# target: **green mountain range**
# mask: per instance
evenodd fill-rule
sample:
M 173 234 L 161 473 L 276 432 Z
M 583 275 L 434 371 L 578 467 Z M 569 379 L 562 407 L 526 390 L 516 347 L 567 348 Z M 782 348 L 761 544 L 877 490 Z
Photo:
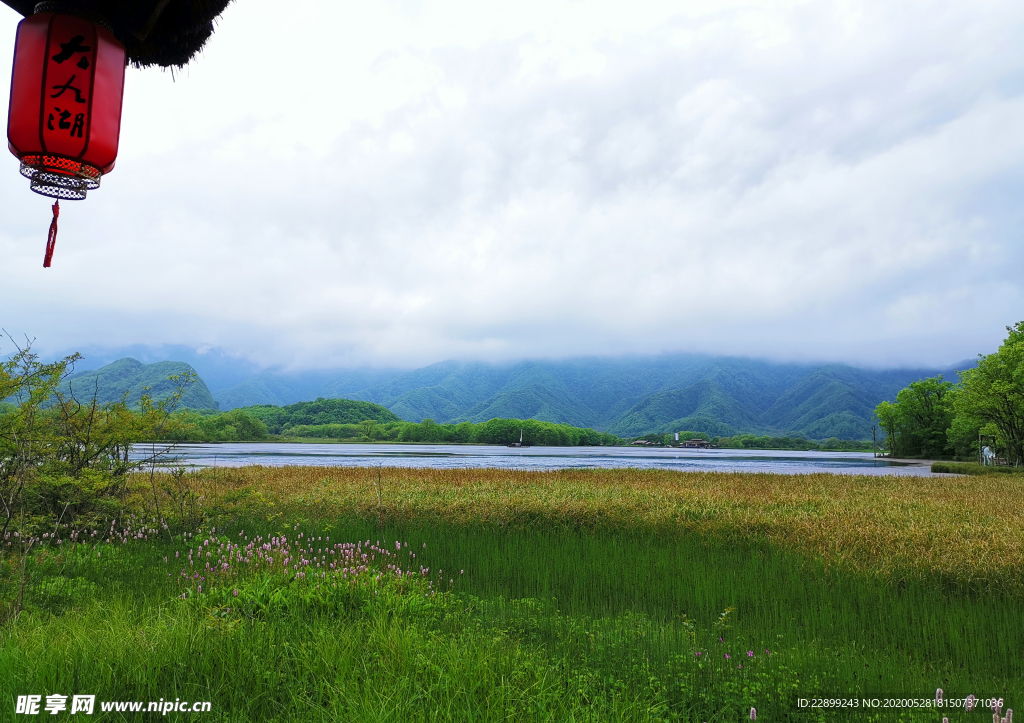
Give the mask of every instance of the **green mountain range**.
M 725 436 L 743 433 L 846 439 L 870 439 L 874 406 L 891 398 L 913 380 L 942 373 L 952 379 L 952 369 L 906 369 L 872 370 L 840 365 L 785 364 L 741 358 L 692 355 L 625 358 L 593 358 L 494 364 L 446 361 L 411 371 L 367 369 L 289 373 L 262 372 L 216 393 L 216 403 L 202 380 L 182 400 L 183 407 L 230 409 L 264 404 L 279 407 L 316 399 L 343 398 L 380 404 L 402 419 L 417 422 L 429 418 L 441 423 L 482 422 L 495 418 L 530 419 L 588 427 L 626 437 L 685 430 Z M 166 376 L 192 367 L 179 361 L 145 365 L 133 359 L 122 359 L 96 371 L 79 374 L 72 379 L 77 391 L 100 380 L 101 398 L 118 398 L 126 389 L 133 400 L 148 385 L 157 397 L 166 392 Z
M 445 362 L 410 372 L 383 384 L 351 394 L 351 398 L 378 402 L 410 422 L 429 417 L 439 422 L 484 421 L 493 418 L 529 418 L 593 428 L 626 437 L 654 432 L 697 431 L 719 436 L 747 433 L 846 439 L 870 439 L 873 409 L 883 399 L 891 399 L 911 381 L 951 370 L 865 370 L 842 365 L 798 365 L 737 358 L 681 355 L 626 359 L 593 359 L 519 363 L 507 366 Z

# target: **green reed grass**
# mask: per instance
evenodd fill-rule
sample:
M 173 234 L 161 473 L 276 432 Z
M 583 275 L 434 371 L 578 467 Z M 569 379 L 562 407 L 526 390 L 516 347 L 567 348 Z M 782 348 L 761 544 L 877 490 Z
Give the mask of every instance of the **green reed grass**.
M 938 686 L 950 697 L 1004 697 L 1010 707 L 1024 699 L 1024 633 L 1019 550 L 1012 537 L 1021 517 L 1021 490 L 1011 478 L 938 481 L 858 478 L 571 472 L 564 475 L 482 470 L 447 472 L 383 470 L 380 496 L 374 488 L 377 470 L 257 469 L 202 474 L 194 479 L 219 541 L 304 533 L 337 541 L 407 542 L 435 586 L 381 597 L 361 588 L 343 610 L 316 596 L 257 613 L 233 602 L 233 588 L 212 579 L 204 592 L 181 600 L 182 586 L 169 560 L 196 542 L 181 536 L 103 545 L 84 554 L 50 549 L 33 558 L 28 612 L 0 631 L 0 694 L 95 692 L 110 700 L 201 699 L 215 702 L 211 720 L 740 721 L 756 706 L 759 720 L 812 721 L 856 720 L 987 721 L 992 711 L 881 710 L 829 711 L 797 708 L 798 697 L 932 698 Z M 978 574 L 966 569 L 980 540 L 991 555 Z M 292 596 L 298 588 L 282 578 L 277 583 Z M 4 583 L 14 579 L 9 559 Z
M 757 537 L 777 547 L 820 558 L 828 566 L 873 574 L 890 581 L 913 577 L 943 580 L 947 585 L 978 590 L 1024 590 L 1024 476 L 931 478 L 723 473 L 685 473 L 655 470 L 566 470 L 533 473 L 510 470 L 381 469 L 291 467 L 281 468 L 252 467 L 204 472 L 193 480 L 209 506 L 303 519 L 341 517 L 396 523 L 407 521 L 465 525 L 480 524 L 522 529 L 604 529 L 632 533 L 684 533 L 742 543 Z M 376 494 L 377 474 L 381 474 L 380 497 Z
M 4 692 L 99 692 L 105 700 L 142 700 L 175 699 L 213 701 L 213 711 L 203 719 L 248 721 L 301 720 L 309 721 L 568 720 L 578 713 L 579 700 L 555 684 L 552 666 L 543 653 L 506 638 L 482 635 L 472 628 L 438 631 L 388 614 L 384 607 L 341 625 L 328 615 L 237 624 L 229 627 L 193 605 L 147 608 L 130 599 L 115 597 L 87 606 L 77 614 L 45 622 L 32 620 L 0 648 L 0 689 Z M 631 703 L 622 696 L 610 702 L 628 713 Z M 644 720 L 638 714 L 623 719 Z
M 928 692 L 928 685 L 969 688 L 972 683 L 987 689 L 1020 689 L 1024 666 L 1017 651 L 1024 649 L 1024 598 L 1012 595 L 957 592 L 933 580 L 916 578 L 883 585 L 872 575 L 828 568 L 820 561 L 759 541 L 743 544 L 664 534 L 626 534 L 618 531 L 510 530 L 485 526 L 407 526 L 388 528 L 351 520 L 331 526 L 333 536 L 402 538 L 417 546 L 427 542 L 423 563 L 444 571 L 444 579 L 456 579 L 456 590 L 488 600 L 529 598 L 539 600 L 564 614 L 595 620 L 639 613 L 650 622 L 652 632 L 645 649 L 650 660 L 666 665 L 688 635 L 682 616 L 709 634 L 720 611 L 735 606 L 734 624 L 726 640 L 747 640 L 748 649 L 832 650 L 804 670 L 810 676 L 823 657 L 830 659 L 830 677 L 835 688 L 873 697 L 911 689 Z

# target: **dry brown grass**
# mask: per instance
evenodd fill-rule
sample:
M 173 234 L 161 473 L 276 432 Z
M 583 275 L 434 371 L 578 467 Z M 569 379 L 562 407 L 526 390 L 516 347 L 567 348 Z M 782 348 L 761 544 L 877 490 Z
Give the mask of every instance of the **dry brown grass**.
M 1016 588 L 1024 585 L 1024 476 L 919 478 L 812 474 L 691 473 L 647 470 L 575 470 L 536 472 L 490 469 L 455 470 L 382 468 L 380 507 L 375 487 L 377 468 L 247 467 L 204 472 L 194 480 L 207 504 L 240 506 L 255 514 L 313 518 L 354 515 L 391 521 L 550 527 L 605 527 L 654 532 L 686 531 L 731 539 L 758 538 L 835 564 L 888 575 L 915 572 L 962 582 L 996 582 Z

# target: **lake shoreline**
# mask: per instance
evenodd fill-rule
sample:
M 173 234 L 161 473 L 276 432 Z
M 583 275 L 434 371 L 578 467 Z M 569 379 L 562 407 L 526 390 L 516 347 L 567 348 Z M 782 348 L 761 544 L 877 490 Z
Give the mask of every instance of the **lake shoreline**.
M 507 448 L 511 445 L 474 442 L 409 442 L 393 440 L 363 440 L 344 438 L 287 437 L 272 435 L 266 440 L 221 440 L 184 442 L 178 444 L 311 444 L 348 445 L 416 446 L 426 444 L 441 446 Z M 870 454 L 870 450 L 851 450 L 824 448 L 809 450 L 803 447 L 782 448 L 724 447 L 714 447 L 715 450 L 756 452 L 800 452 L 809 451 L 840 454 L 848 453 Z M 695 450 L 681 446 L 635 446 L 626 443 L 619 445 L 557 445 L 557 448 L 574 449 L 616 449 Z M 890 460 L 895 464 L 930 464 L 935 460 L 923 460 L 894 458 Z M 546 447 L 556 445 L 528 445 L 521 448 Z
M 871 452 L 835 452 L 796 450 L 705 449 L 602 446 L 576 447 L 512 447 L 493 445 L 392 443 L 359 443 L 220 442 L 163 445 L 162 451 L 168 460 L 163 466 L 179 465 L 193 468 L 259 466 L 380 467 L 455 469 L 492 468 L 528 471 L 544 471 L 591 468 L 604 469 L 658 469 L 688 472 L 736 472 L 794 474 L 832 473 L 870 475 L 933 476 L 926 460 L 893 460 L 875 457 Z M 144 444 L 139 451 L 141 460 L 152 447 Z

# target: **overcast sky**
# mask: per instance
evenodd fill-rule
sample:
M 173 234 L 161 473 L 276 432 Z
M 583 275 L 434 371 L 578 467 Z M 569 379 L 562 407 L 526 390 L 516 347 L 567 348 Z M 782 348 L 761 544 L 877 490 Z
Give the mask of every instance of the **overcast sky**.
M 1020 0 L 749 2 L 379 0 L 357 3 L 239 0 L 227 9 L 205 51 L 182 73 L 128 69 L 118 166 L 85 201 L 63 203 L 54 266 L 41 268 L 51 200 L 31 193 L 12 155 L 0 164 L 0 327 L 36 338 L 39 351 L 135 344 L 212 346 L 260 364 L 300 368 L 369 365 L 414 366 L 450 358 L 485 360 L 688 351 L 873 365 L 943 365 L 995 350 L 1008 324 L 1024 319 L 1024 7 Z M 0 96 L 6 98 L 17 14 L 0 5 Z

